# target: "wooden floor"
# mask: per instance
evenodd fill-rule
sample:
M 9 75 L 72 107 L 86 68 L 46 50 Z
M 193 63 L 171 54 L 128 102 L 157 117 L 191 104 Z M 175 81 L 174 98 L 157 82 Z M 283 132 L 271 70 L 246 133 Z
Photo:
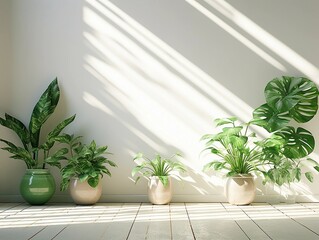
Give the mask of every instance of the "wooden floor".
M 151 205 L 147 203 L 102 203 L 92 206 L 77 206 L 70 204 L 52 204 L 41 206 L 30 206 L 25 204 L 9 203 L 0 203 L 0 240 L 23 240 L 30 239 L 44 240 L 48 239 L 63 240 L 94 240 L 99 239 L 118 240 L 128 240 L 156 239 L 160 240 L 171 239 L 181 240 L 196 239 L 212 240 L 219 239 L 275 239 L 304 240 L 319 239 L 319 203 L 308 203 L 271 205 L 264 203 L 258 203 L 247 206 L 234 206 L 224 203 L 173 203 L 169 205 Z

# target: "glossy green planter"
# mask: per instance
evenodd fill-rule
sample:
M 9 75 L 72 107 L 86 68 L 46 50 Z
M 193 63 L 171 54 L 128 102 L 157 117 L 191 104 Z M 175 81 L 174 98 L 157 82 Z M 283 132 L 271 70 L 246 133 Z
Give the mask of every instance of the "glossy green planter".
M 32 205 L 42 205 L 49 201 L 55 192 L 56 188 L 55 180 L 51 174 L 48 169 L 27 169 L 25 174 L 22 179 L 20 185 L 20 192 L 25 201 Z

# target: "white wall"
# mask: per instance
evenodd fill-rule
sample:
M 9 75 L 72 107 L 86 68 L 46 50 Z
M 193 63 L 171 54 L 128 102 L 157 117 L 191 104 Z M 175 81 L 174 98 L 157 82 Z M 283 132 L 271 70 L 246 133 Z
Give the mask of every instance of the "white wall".
M 11 70 L 10 72 L 11 60 L 11 55 L 10 22 L 11 9 L 10 6 L 9 1 L 0 1 L 0 81 L 2 90 L 0 96 L 0 110 L 6 110 L 9 103 L 11 90 L 10 84 Z
M 11 5 L 10 1 L 5 1 L 1 0 L 0 3 L 0 85 L 1 83 L 0 92 L 0 112 L 2 117 L 5 112 L 9 112 L 11 109 L 12 85 L 12 46 L 11 42 L 12 38 L 11 33 Z M 14 176 L 16 172 L 17 168 L 13 162 L 7 158 L 9 155 L 5 152 L 1 150 L 0 155 L 1 162 L 0 173 L 0 182 L 2 183 L 0 188 L 1 198 L 4 197 L 5 199 L 13 194 L 16 194 L 18 185 L 16 180 Z M 0 138 L 5 138 L 10 135 L 10 132 L 3 128 L 0 128 Z M 21 174 L 18 171 L 17 175 Z M 10 184 L 6 184 L 9 182 L 10 180 Z
M 145 0 L 133 1 L 129 0 L 41 1 L 30 0 L 26 1 L 12 0 L 11 4 L 12 72 L 12 91 L 10 102 L 3 107 L 11 106 L 7 110 L 27 122 L 35 102 L 50 81 L 57 75 L 62 91 L 62 98 L 54 119 L 49 120 L 50 125 L 76 112 L 78 118 L 68 130 L 85 136 L 86 142 L 95 139 L 98 144 L 107 144 L 113 155 L 109 157 L 118 163 L 118 169 L 112 169 L 112 178 L 105 177 L 103 201 L 137 201 L 146 200 L 146 180 L 134 185 L 130 178 L 130 171 L 134 165 L 132 161 L 134 154 L 141 151 L 150 156 L 157 152 L 167 156 L 177 151 L 183 153 L 185 163 L 191 169 L 183 184 L 175 182 L 175 201 L 223 201 L 223 178 L 207 175 L 200 172 L 205 160 L 198 158 L 204 144 L 198 141 L 202 135 L 212 131 L 212 118 L 237 115 L 243 120 L 250 120 L 252 109 L 263 103 L 263 89 L 267 82 L 276 76 L 287 75 L 306 75 L 318 83 L 319 49 L 317 42 L 319 35 L 317 10 L 319 6 L 317 1 L 302 2 L 297 0 L 271 1 L 227 1 L 207 0 L 195 1 Z M 6 154 L 1 151 L 2 169 L 18 169 L 5 177 L 13 185 L 0 184 L 1 199 L 19 199 L 18 183 L 24 170 L 23 162 L 8 160 Z M 297 186 L 301 200 L 319 200 L 319 190 L 315 187 L 319 181 L 317 174 L 314 184 L 302 183 Z M 317 117 L 306 126 L 318 137 Z M 67 194 L 57 191 L 54 200 L 59 201 L 68 200 Z M 257 200 L 262 200 L 266 190 L 260 183 Z M 56 168 L 52 170 L 59 184 L 60 179 Z M 318 147 L 314 156 L 318 160 Z

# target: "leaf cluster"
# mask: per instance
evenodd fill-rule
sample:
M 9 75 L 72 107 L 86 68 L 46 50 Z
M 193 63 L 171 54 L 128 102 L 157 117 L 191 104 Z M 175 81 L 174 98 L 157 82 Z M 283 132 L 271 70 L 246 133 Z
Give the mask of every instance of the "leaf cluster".
M 20 140 L 22 146 L 19 146 L 5 139 L 0 139 L 0 141 L 6 144 L 6 147 L 2 147 L 2 149 L 7 151 L 12 154 L 10 158 L 15 159 L 23 160 L 29 169 L 38 168 L 45 168 L 46 163 L 47 164 L 61 168 L 60 161 L 65 159 L 65 155 L 68 151 L 66 148 L 62 147 L 52 153 L 50 151 L 56 142 L 56 138 L 58 138 L 63 130 L 75 119 L 75 115 L 72 116 L 62 121 L 47 134 L 43 143 L 40 143 L 41 130 L 44 124 L 53 113 L 55 110 L 59 101 L 60 93 L 57 79 L 54 79 L 49 85 L 37 102 L 33 109 L 28 127 L 22 123 L 23 122 L 5 112 L 5 117 L 0 119 L 0 124 L 16 133 Z
M 65 134 L 58 139 L 61 143 L 66 143 L 69 147 L 70 156 L 67 160 L 67 164 L 61 169 L 62 178 L 62 182 L 60 188 L 63 191 L 67 189 L 72 178 L 79 178 L 80 182 L 87 181 L 90 186 L 94 188 L 98 185 L 100 178 L 105 174 L 111 176 L 111 173 L 105 164 L 107 164 L 112 167 L 118 166 L 112 161 L 108 159 L 105 155 L 110 154 L 107 150 L 109 146 L 97 146 L 94 140 L 89 143 L 91 144 L 83 144 L 80 140 L 81 137 L 75 137 L 72 135 Z
M 314 170 L 319 171 L 319 164 L 315 161 L 306 157 L 314 151 L 315 144 L 315 140 L 312 134 L 307 130 L 301 127 L 296 128 L 288 125 L 291 120 L 295 120 L 298 124 L 307 122 L 313 118 L 317 112 L 318 108 L 318 90 L 315 84 L 310 80 L 306 78 L 289 77 L 285 76 L 280 78 L 275 78 L 268 83 L 265 89 L 265 93 L 266 103 L 255 109 L 253 113 L 253 119 L 247 124 L 236 124 L 237 118 L 215 119 L 216 127 L 223 126 L 221 132 L 214 134 L 207 134 L 201 138 L 207 141 L 205 150 L 209 150 L 214 155 L 219 156 L 219 159 L 213 161 L 204 166 L 204 171 L 209 169 L 220 170 L 227 169 L 228 175 L 241 174 L 246 174 L 252 172 L 261 172 L 264 177 L 264 183 L 270 181 L 279 185 L 296 181 L 300 181 L 302 173 L 311 182 L 313 181 L 313 176 L 311 172 L 302 172 L 302 167 L 304 164 L 313 166 Z M 255 125 L 265 128 L 270 134 L 270 136 L 258 141 L 248 142 L 254 135 L 247 135 L 247 130 L 249 125 Z
M 272 164 L 271 168 L 267 171 L 263 172 L 265 177 L 265 181 L 275 182 L 279 185 L 296 181 L 300 181 L 302 173 L 301 168 L 304 164 L 311 164 L 318 171 L 318 163 L 309 158 L 305 158 L 314 151 L 315 144 L 315 140 L 311 132 L 301 127 L 296 128 L 288 125 L 292 119 L 299 123 L 305 123 L 309 121 L 316 115 L 318 108 L 318 90 L 316 84 L 309 79 L 301 77 L 296 77 L 282 76 L 284 77 L 272 79 L 267 85 L 264 92 L 265 94 L 266 103 L 254 110 L 252 123 L 262 127 L 272 134 L 272 139 L 277 139 L 278 141 L 272 143 L 272 148 L 265 149 L 263 158 L 267 157 Z M 304 176 L 312 183 L 313 177 L 311 172 L 306 172 Z M 268 155 L 271 151 L 272 156 Z
M 174 159 L 175 157 L 180 156 L 179 154 L 175 154 L 173 155 L 169 158 L 165 158 L 158 154 L 157 153 L 153 159 L 151 159 L 145 156 L 141 153 L 138 153 L 133 160 L 133 161 L 137 162 L 141 162 L 136 166 L 132 169 L 132 174 L 133 178 L 138 173 L 141 175 L 136 178 L 135 183 L 139 180 L 141 176 L 143 176 L 148 178 L 152 176 L 156 176 L 159 178 L 165 188 L 168 184 L 168 176 L 173 176 L 173 175 L 179 178 L 181 178 L 179 176 L 174 173 L 177 172 L 186 172 L 186 167 L 178 160 Z
M 250 174 L 251 172 L 258 171 L 261 164 L 260 158 L 262 153 L 260 145 L 254 145 L 255 134 L 253 133 L 248 134 L 248 128 L 249 124 L 239 124 L 237 117 L 231 117 L 229 118 L 219 118 L 214 120 L 216 127 L 222 129 L 216 134 L 206 134 L 200 139 L 206 141 L 206 148 L 202 151 L 210 151 L 213 155 L 219 158 L 210 162 L 204 166 L 204 171 L 211 169 L 218 170 L 227 170 L 227 176 L 231 176 L 239 174 Z

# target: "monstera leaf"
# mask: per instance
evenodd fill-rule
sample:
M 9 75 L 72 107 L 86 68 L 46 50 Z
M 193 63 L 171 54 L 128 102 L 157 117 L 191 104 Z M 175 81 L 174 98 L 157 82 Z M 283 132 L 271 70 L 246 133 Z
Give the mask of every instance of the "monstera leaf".
M 301 78 L 282 76 L 284 77 L 272 79 L 267 85 L 265 89 L 265 93 L 266 103 L 254 110 L 252 124 L 258 125 L 264 127 L 267 131 L 272 132 L 276 131 L 284 127 L 293 119 L 300 123 L 307 122 L 313 118 L 317 112 L 318 108 L 318 90 L 315 84 L 310 79 L 299 77 Z
M 250 122 L 252 123 L 259 126 L 263 127 L 269 132 L 273 132 L 285 126 L 289 123 L 290 119 L 288 112 L 282 112 L 284 113 L 277 112 L 267 104 L 264 104 L 253 111 L 253 117 L 254 119 Z
M 282 129 L 274 134 L 281 136 L 286 142 L 283 153 L 287 158 L 296 159 L 302 158 L 308 156 L 314 150 L 315 142 L 314 138 L 311 133 L 307 130 L 303 128 L 299 127 L 296 129 L 293 127 L 289 126 Z
M 289 112 L 290 117 L 301 123 L 308 122 L 316 114 L 318 107 L 318 90 L 315 84 L 310 80 L 306 78 L 298 77 L 289 77 L 285 76 L 281 78 L 276 78 L 268 83 L 265 89 L 265 96 L 267 104 L 276 112 L 280 113 Z

